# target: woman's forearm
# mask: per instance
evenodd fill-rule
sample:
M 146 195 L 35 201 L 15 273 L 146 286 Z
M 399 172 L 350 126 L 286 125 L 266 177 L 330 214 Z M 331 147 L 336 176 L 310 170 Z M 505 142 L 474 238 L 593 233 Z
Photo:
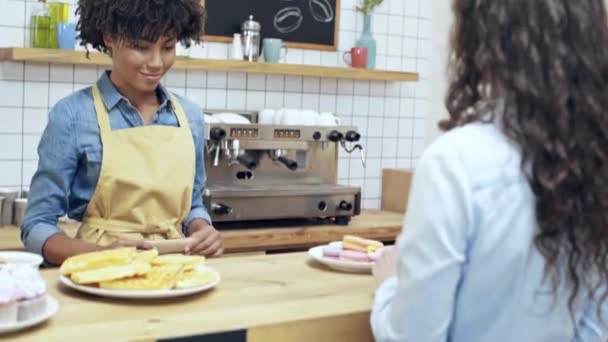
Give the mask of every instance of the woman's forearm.
M 104 248 L 93 244 L 82 241 L 84 240 L 70 238 L 63 234 L 55 234 L 46 241 L 43 248 L 43 253 L 46 260 L 52 264 L 57 265 L 62 264 L 64 260 L 71 256 L 83 253 L 101 250 Z

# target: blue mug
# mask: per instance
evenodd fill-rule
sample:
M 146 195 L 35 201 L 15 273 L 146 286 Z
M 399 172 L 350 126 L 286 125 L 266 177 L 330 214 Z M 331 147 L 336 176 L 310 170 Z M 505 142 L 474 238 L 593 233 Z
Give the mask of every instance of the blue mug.
M 265 62 L 276 63 L 283 59 L 287 54 L 288 49 L 281 39 L 273 38 L 265 38 L 263 41 L 263 54 Z M 281 50 L 285 47 L 285 52 L 283 56 L 281 56 Z
M 76 41 L 76 23 L 56 23 L 56 30 L 58 46 L 60 49 L 69 50 L 74 50 Z

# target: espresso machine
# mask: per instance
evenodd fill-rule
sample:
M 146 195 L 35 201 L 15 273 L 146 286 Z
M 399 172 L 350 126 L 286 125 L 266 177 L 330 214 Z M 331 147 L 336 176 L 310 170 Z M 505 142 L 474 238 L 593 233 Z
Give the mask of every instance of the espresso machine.
M 353 216 L 360 214 L 361 206 L 361 187 L 337 185 L 338 152 L 341 147 L 349 153 L 357 153 L 365 165 L 363 147 L 358 143 L 361 137 L 355 127 L 287 126 L 267 124 L 257 124 L 256 113 L 251 113 L 251 124 L 209 123 L 205 124 L 205 137 L 206 141 L 205 156 L 207 177 L 203 200 L 214 222 L 227 222 L 288 219 L 328 219 L 340 225 L 347 225 Z

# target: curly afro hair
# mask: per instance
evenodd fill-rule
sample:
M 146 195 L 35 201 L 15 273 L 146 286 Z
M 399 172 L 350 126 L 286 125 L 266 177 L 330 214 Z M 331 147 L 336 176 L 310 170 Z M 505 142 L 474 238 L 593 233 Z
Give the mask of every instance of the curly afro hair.
M 193 41 L 199 43 L 204 32 L 205 12 L 200 0 L 78 0 L 76 12 L 79 16 L 77 27 L 82 46 L 89 44 L 95 49 L 105 53 L 108 49 L 104 42 L 103 35 L 108 35 L 119 41 L 131 43 L 141 40 L 154 42 L 164 35 L 168 35 L 174 37 L 188 48 Z

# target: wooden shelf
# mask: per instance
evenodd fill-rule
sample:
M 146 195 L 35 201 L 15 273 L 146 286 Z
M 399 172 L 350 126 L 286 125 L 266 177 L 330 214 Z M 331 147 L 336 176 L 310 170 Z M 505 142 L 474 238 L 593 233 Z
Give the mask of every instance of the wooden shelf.
M 251 73 L 264 74 L 287 75 L 326 78 L 376 81 L 403 82 L 418 81 L 418 74 L 410 72 L 400 72 L 356 69 L 344 67 L 329 67 L 287 64 L 255 63 L 231 60 L 197 59 L 192 58 L 178 57 L 173 68 L 180 69 Z M 86 65 L 110 65 L 111 61 L 106 55 L 96 52 L 92 52 L 87 60 L 85 53 L 80 51 L 70 51 L 54 49 L 19 48 L 0 48 L 0 61 L 40 62 L 40 63 Z

